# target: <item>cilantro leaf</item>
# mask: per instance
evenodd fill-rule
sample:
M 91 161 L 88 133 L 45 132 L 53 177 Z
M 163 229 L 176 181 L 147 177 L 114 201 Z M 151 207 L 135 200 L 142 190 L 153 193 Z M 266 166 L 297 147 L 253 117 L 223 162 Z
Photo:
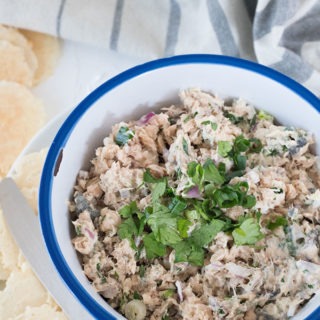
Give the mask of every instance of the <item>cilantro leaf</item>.
M 185 240 L 180 242 L 173 246 L 175 250 L 175 262 L 188 262 L 194 265 L 198 266 L 202 266 L 204 262 L 204 250 L 201 248 L 194 247 L 194 245 L 187 239 Z
M 240 204 L 240 202 L 239 193 L 231 186 L 227 185 L 215 191 L 213 195 L 213 198 L 217 204 L 220 208 L 230 208 Z
M 234 155 L 233 159 L 236 170 L 237 171 L 245 170 L 246 166 L 246 160 L 247 160 L 246 156 L 239 154 L 235 154 L 237 155 Z
M 215 237 L 223 228 L 225 223 L 222 221 L 217 219 L 213 219 L 209 224 L 205 224 L 203 225 L 199 228 L 193 231 L 190 236 L 189 239 L 193 244 L 194 246 L 199 247 L 203 247 L 209 244 Z
M 138 234 L 138 230 L 134 220 L 131 215 L 129 218 L 124 221 L 119 225 L 118 230 L 117 232 L 121 240 L 122 239 L 132 239 L 132 237 Z
M 188 145 L 188 144 L 185 138 L 183 138 L 182 144 L 184 152 L 189 156 Z
M 249 209 L 255 206 L 256 204 L 256 200 L 255 196 L 251 195 L 247 195 L 242 201 L 241 205 L 245 208 L 248 208 Z
M 233 230 L 232 235 L 237 246 L 238 245 L 253 245 L 263 238 L 263 234 L 261 233 L 259 224 L 258 223 L 254 218 L 248 218 L 243 221 L 239 227 Z
M 150 169 L 147 168 L 143 175 L 143 181 L 147 183 L 157 183 L 164 180 L 163 179 L 163 178 L 158 179 L 158 178 L 153 177 L 151 174 Z
M 131 216 L 139 211 L 137 206 L 136 201 L 132 201 L 130 204 L 126 205 L 119 210 L 119 214 L 124 218 L 129 218 L 127 217 Z
M 149 225 L 153 232 L 156 240 L 164 244 L 173 244 L 181 241 L 177 228 L 177 217 L 172 216 L 168 208 L 162 205 L 158 204 L 155 208 L 155 212 L 148 217 L 147 224 Z
M 266 227 L 272 231 L 279 227 L 283 226 L 284 227 L 288 225 L 288 222 L 286 218 L 281 216 L 278 216 L 275 220 L 271 220 L 268 222 Z
M 225 111 L 224 114 L 224 116 L 230 120 L 233 124 L 238 124 L 244 120 L 244 118 L 242 117 L 235 116 L 235 115 L 227 111 Z
M 201 124 L 206 125 L 210 125 L 213 131 L 217 131 L 216 130 L 218 126 L 217 123 L 213 122 L 209 120 L 208 120 L 201 122 Z
M 136 291 L 134 291 L 133 295 L 133 299 L 138 300 L 142 300 L 143 299 L 141 295 Z
M 260 153 L 263 147 L 261 140 L 256 138 L 252 138 L 248 141 L 250 141 L 250 147 L 249 152 L 254 153 Z
M 143 241 L 146 252 L 147 259 L 152 259 L 157 257 L 161 257 L 165 255 L 166 253 L 166 247 L 161 243 L 156 240 L 155 237 L 153 233 L 147 234 L 149 235 L 144 236 Z
M 168 289 L 166 290 L 165 290 L 162 296 L 166 299 L 172 297 L 176 291 L 175 289 Z M 168 319 L 170 320 L 169 317 Z
M 218 184 L 220 184 L 224 183 L 225 179 L 224 178 L 220 173 L 218 169 L 214 163 L 211 159 L 208 159 L 204 164 L 203 166 L 204 180 Z
M 187 204 L 186 201 L 178 197 L 174 197 L 170 203 L 169 203 L 168 207 L 172 214 L 175 215 L 176 215 L 182 212 L 187 208 Z
M 177 228 L 181 237 L 182 238 L 186 238 L 188 237 L 188 233 L 187 232 L 189 228 L 192 224 L 189 220 L 183 218 L 179 218 L 177 222 Z
M 133 138 L 134 134 L 134 131 L 131 130 L 130 131 L 128 127 L 121 126 L 119 130 L 115 137 L 115 141 L 117 145 L 122 146 L 124 146 L 129 140 Z
M 204 170 L 200 163 L 193 161 L 189 163 L 188 164 L 187 173 L 188 175 L 191 179 L 193 183 L 199 187 L 201 187 L 203 182 L 204 176 Z
M 244 138 L 243 135 L 239 135 L 241 136 L 237 136 L 234 141 L 233 150 L 234 153 L 246 152 L 250 147 L 250 141 Z
M 162 181 L 157 183 L 156 183 L 153 188 L 152 193 L 152 199 L 153 203 L 159 200 L 160 197 L 163 196 L 166 191 L 166 187 L 167 185 L 166 181 Z
M 222 157 L 227 157 L 229 153 L 232 149 L 232 145 L 231 144 L 229 141 L 218 141 L 218 154 Z
M 273 116 L 272 116 L 268 113 L 262 110 L 261 109 L 258 113 L 257 118 L 260 120 L 265 120 L 273 122 L 273 118 L 274 120 Z
M 170 225 L 161 224 L 157 229 L 156 233 L 154 232 L 156 240 L 160 242 L 165 245 L 173 245 L 181 241 L 182 240 L 179 234 L 176 226 L 174 227 Z

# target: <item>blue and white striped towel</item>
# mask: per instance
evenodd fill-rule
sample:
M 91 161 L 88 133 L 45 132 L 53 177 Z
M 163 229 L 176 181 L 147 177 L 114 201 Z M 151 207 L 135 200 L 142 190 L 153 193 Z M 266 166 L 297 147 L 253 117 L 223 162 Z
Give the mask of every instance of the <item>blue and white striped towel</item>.
M 0 23 L 21 27 L 56 35 L 69 39 L 107 48 L 129 55 L 142 57 L 147 60 L 176 54 L 195 53 L 214 53 L 240 57 L 258 62 L 278 70 L 295 79 L 320 96 L 320 0 L 314 0 L 46 0 L 0 0 Z

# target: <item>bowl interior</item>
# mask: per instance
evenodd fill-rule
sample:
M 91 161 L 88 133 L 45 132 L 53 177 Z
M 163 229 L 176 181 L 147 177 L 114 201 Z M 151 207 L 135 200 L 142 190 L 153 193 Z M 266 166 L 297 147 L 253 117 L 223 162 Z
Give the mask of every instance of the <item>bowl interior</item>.
M 319 112 L 302 95 L 298 94 L 286 85 L 287 78 L 275 74 L 284 84 L 280 83 L 271 77 L 260 74 L 258 69 L 253 68 L 245 69 L 246 63 L 237 62 L 232 65 L 222 63 L 214 59 L 210 61 L 200 61 L 171 64 L 139 74 L 139 70 L 129 72 L 124 76 L 116 81 L 107 83 L 101 87 L 94 93 L 71 114 L 60 130 L 50 150 L 46 163 L 41 185 L 40 196 L 40 213 L 44 235 L 49 251 L 58 270 L 70 288 L 87 308 L 94 313 L 94 309 L 103 309 L 117 318 L 121 318 L 93 289 L 84 275 L 77 256 L 71 242 L 72 237 L 67 203 L 71 196 L 76 177 L 79 170 L 88 168 L 89 160 L 94 156 L 95 148 L 102 144 L 102 139 L 110 133 L 112 125 L 118 122 L 138 118 L 149 111 L 178 102 L 179 90 L 193 87 L 198 87 L 206 91 L 217 94 L 222 97 L 239 97 L 243 98 L 258 108 L 266 111 L 274 115 L 280 123 L 300 127 L 309 130 L 315 134 L 317 141 L 316 149 L 320 150 Z M 295 319 L 300 319 L 304 313 L 308 315 L 320 302 L 320 297 L 316 297 L 315 302 L 309 303 Z M 63 154 L 57 176 L 53 175 L 54 165 L 62 148 Z M 301 88 L 297 85 L 298 92 Z M 263 70 L 268 73 L 267 69 Z

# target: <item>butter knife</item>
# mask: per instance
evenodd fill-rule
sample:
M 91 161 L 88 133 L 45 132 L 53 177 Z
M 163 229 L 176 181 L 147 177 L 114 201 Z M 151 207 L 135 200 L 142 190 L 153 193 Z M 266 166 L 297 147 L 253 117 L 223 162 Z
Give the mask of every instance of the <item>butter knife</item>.
M 67 316 L 71 319 L 92 320 L 93 318 L 83 306 L 79 302 L 63 282 L 52 263 L 44 245 L 39 222 L 33 211 L 12 178 L 4 178 L 0 183 L 0 204 L 7 224 L 17 244 L 30 264 L 34 272 L 45 287 L 60 306 Z

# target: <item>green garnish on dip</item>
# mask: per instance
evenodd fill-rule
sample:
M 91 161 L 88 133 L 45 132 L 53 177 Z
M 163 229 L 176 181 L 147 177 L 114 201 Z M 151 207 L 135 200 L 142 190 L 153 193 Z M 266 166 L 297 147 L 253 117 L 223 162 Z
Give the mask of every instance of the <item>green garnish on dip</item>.
M 123 220 L 118 229 L 118 234 L 121 239 L 128 238 L 133 247 L 138 250 L 133 239 L 137 236 L 141 237 L 140 250 L 145 249 L 147 259 L 165 256 L 171 250 L 175 250 L 175 262 L 188 262 L 197 266 L 203 266 L 206 248 L 221 230 L 232 234 L 236 245 L 255 245 L 263 236 L 260 230 L 259 221 L 251 215 L 240 217 L 238 221 L 233 221 L 225 215 L 224 210 L 231 207 L 239 206 L 249 210 L 255 206 L 256 200 L 253 195 L 248 194 L 249 186 L 246 181 L 230 184 L 230 176 L 222 162 L 218 166 L 209 158 L 204 164 L 193 161 L 188 163 L 186 177 L 188 182 L 185 187 L 185 191 L 180 195 L 175 189 L 169 186 L 167 177 L 157 178 L 152 175 L 148 169 L 144 173 L 143 180 L 151 195 L 151 203 L 143 212 L 139 210 L 135 201 L 121 208 L 119 212 Z M 246 160 L 245 152 L 258 152 L 261 148 L 261 142 L 256 139 L 245 139 L 242 135 L 235 138 L 233 144 L 225 141 L 218 142 L 218 152 L 225 157 L 231 157 L 234 161 L 233 171 L 243 176 Z M 185 138 L 182 142 L 186 144 Z
M 120 146 L 124 146 L 128 141 L 134 137 L 134 132 L 127 127 L 121 126 L 117 134 L 116 135 L 115 140 L 116 144 Z

